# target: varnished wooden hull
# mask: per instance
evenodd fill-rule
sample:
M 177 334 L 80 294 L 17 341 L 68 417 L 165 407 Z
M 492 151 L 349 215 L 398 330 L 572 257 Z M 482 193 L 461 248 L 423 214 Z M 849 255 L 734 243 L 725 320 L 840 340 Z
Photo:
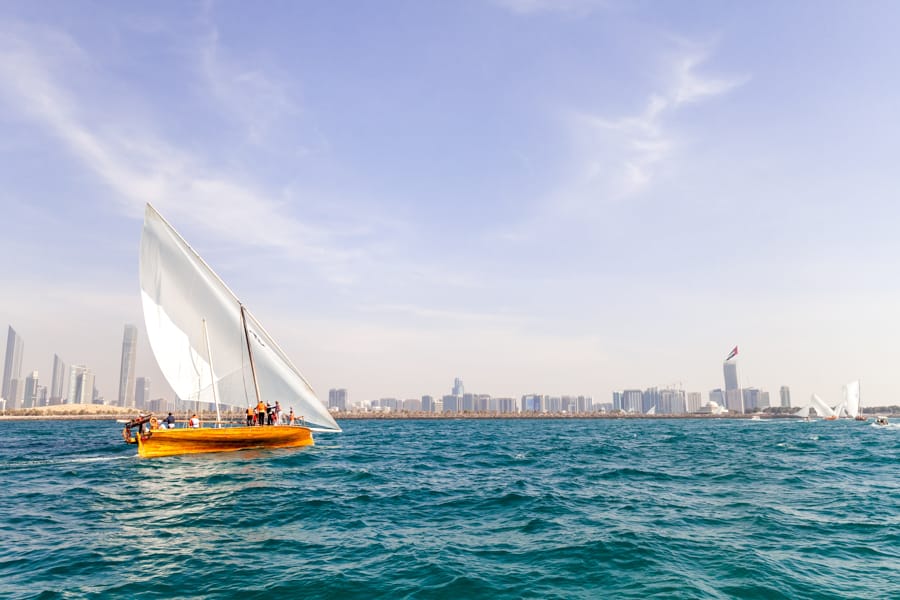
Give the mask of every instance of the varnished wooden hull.
M 158 429 L 139 438 L 138 445 L 138 454 L 142 457 L 156 457 L 187 454 L 234 451 L 255 448 L 276 448 L 310 446 L 314 444 L 311 431 L 308 427 L 286 426 L 266 426 L 262 427 L 242 427 L 183 429 Z

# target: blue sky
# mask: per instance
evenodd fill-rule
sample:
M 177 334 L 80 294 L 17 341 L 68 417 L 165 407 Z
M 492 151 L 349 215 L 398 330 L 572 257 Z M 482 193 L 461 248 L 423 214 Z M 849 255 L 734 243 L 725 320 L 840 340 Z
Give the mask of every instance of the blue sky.
M 222 276 L 293 358 L 318 392 L 346 386 L 354 400 L 446 393 L 456 375 L 472 390 L 498 395 L 589 394 L 606 401 L 613 389 L 675 384 L 704 393 L 722 383 L 721 360 L 738 343 L 743 383 L 771 390 L 790 384 L 797 404 L 814 392 L 836 404 L 842 383 L 861 378 L 864 404 L 895 403 L 898 332 L 898 128 L 900 52 L 894 39 L 900 8 L 889 2 L 691 3 L 514 0 L 460 2 L 186 3 L 6 2 L 0 13 L 0 204 L 4 223 L 1 313 L 26 339 L 24 366 L 48 377 L 53 353 L 93 368 L 105 397 L 114 399 L 123 323 L 143 324 L 137 284 L 137 253 L 144 202 L 151 201 Z M 153 378 L 153 395 L 168 394 L 145 343 L 139 347 L 139 373 Z

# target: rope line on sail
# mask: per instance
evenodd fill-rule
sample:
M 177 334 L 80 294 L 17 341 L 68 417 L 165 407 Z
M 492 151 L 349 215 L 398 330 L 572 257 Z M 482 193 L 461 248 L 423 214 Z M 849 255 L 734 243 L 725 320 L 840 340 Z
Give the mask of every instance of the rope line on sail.
M 246 368 L 245 367 L 244 356 L 245 349 L 249 355 L 249 349 L 245 343 L 245 333 L 242 327 L 239 336 L 240 340 L 238 345 L 241 349 L 241 366 L 242 382 L 245 399 L 248 408 L 252 406 L 250 400 L 247 388 Z M 243 320 L 243 314 L 242 316 L 242 322 Z

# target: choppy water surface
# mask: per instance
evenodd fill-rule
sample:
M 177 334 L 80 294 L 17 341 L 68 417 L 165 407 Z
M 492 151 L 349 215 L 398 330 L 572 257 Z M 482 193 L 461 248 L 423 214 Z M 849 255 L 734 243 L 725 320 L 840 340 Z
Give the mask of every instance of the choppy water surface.
M 900 430 L 853 422 L 662 420 L 462 420 L 454 421 L 345 421 L 343 435 L 320 434 L 315 448 L 138 460 L 113 422 L 0 422 L 0 597 L 23 598 L 115 597 L 302 598 L 757 598 L 900 597 Z

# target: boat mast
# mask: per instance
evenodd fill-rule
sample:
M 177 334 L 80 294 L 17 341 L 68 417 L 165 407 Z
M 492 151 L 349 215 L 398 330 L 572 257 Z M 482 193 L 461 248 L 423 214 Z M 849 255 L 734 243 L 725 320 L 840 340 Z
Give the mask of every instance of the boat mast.
M 253 357 L 245 315 L 245 307 L 240 303 L 241 317 L 244 330 L 251 370 L 257 402 L 258 405 L 261 400 L 261 397 Z
M 211 350 L 206 320 L 204 317 L 202 320 L 205 340 L 206 342 L 212 387 L 217 417 L 216 422 L 217 428 L 221 426 L 221 420 L 219 404 L 218 400 L 217 383 L 213 370 L 212 365 Z

